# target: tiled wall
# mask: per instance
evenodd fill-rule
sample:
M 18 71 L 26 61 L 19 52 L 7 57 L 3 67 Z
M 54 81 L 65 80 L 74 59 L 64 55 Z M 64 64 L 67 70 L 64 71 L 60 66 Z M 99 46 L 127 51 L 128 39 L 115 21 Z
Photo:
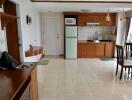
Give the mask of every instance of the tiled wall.
M 79 26 L 78 29 L 78 40 L 92 40 L 96 32 L 99 34 L 101 40 L 102 39 L 109 40 L 113 40 L 114 38 L 113 34 L 115 29 L 115 27 L 113 26 L 94 26 L 96 27 L 92 26 L 94 27 L 86 26 Z

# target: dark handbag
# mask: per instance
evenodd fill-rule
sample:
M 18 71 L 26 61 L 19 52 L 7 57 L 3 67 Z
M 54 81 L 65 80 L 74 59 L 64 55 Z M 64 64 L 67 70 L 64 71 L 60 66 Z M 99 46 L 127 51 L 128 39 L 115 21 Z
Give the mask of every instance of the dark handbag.
M 19 65 L 15 59 L 9 54 L 5 51 L 2 53 L 2 56 L 0 60 L 0 67 L 2 67 L 10 69 L 17 69 L 15 68 Z

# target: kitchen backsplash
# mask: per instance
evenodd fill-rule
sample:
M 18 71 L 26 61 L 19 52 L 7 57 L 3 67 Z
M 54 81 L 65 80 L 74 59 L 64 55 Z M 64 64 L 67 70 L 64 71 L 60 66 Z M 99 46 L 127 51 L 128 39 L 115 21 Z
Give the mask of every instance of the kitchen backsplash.
M 93 36 L 94 38 L 95 34 L 98 34 L 100 40 L 115 40 L 115 36 L 113 34 L 115 30 L 115 27 L 113 26 L 98 26 L 94 27 L 88 26 L 78 26 L 78 40 L 93 40 Z

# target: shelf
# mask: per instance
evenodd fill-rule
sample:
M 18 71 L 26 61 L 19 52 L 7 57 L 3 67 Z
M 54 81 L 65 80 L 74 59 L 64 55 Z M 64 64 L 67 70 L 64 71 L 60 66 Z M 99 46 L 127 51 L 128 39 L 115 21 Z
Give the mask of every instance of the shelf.
M 17 19 L 19 17 L 17 17 L 13 15 L 8 14 L 3 12 L 0 12 L 1 21 L 2 31 L 6 25 L 11 22 Z
M 38 46 L 32 48 L 34 49 L 31 50 L 27 50 L 25 53 L 26 58 L 27 57 L 34 56 L 38 55 L 43 54 L 43 48 L 41 47 L 36 47 Z
M 13 15 L 7 13 L 1 12 L 0 11 L 0 16 L 3 18 L 8 18 L 17 19 L 17 17 Z

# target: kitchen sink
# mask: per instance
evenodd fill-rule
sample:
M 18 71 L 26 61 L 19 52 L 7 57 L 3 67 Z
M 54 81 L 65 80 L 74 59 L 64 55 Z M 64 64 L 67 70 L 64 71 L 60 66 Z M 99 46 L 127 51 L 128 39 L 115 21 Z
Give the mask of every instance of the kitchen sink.
M 99 42 L 112 42 L 112 40 L 99 40 Z M 87 42 L 95 42 L 92 40 L 87 40 Z

